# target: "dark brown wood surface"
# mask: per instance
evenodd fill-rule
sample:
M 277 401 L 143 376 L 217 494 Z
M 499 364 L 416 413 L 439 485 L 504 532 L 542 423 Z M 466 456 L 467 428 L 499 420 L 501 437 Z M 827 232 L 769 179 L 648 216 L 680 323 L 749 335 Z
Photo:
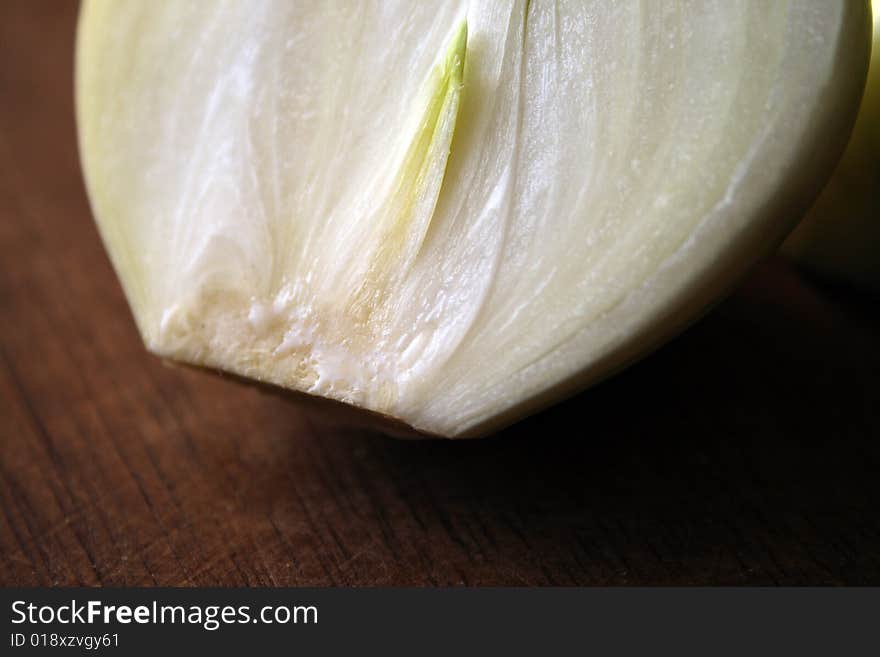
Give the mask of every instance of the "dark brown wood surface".
M 165 366 L 144 351 L 90 216 L 78 163 L 72 106 L 72 54 L 76 8 L 72 3 L 5 0 L 0 7 L 0 553 L 0 583 L 8 585 L 219 585 L 880 584 L 880 325 L 876 300 L 815 284 L 776 260 L 760 268 L 735 295 L 679 339 L 617 378 L 485 441 L 396 441 L 372 432 L 334 427 L 330 413 L 307 413 L 296 404 L 211 374 Z

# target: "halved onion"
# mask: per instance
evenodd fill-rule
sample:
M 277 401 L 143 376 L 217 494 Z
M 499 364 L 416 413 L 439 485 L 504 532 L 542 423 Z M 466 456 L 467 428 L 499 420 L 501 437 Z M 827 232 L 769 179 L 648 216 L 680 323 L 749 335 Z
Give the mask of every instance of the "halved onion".
M 221 370 L 390 415 L 426 433 L 455 437 L 483 434 L 602 378 L 652 348 L 691 320 L 785 236 L 827 178 L 851 130 L 867 68 L 871 21 L 868 3 L 839 0 L 598 2 L 586 1 L 357 2 L 262 0 L 201 3 L 85 0 L 79 24 L 76 83 L 78 124 L 83 164 L 95 216 L 147 347 L 162 357 Z

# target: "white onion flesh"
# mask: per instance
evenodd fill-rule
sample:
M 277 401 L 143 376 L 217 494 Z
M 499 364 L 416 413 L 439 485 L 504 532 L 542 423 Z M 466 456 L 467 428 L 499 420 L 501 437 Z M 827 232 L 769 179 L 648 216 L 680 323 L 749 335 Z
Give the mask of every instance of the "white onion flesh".
M 83 163 L 95 216 L 148 348 L 163 357 L 218 369 L 387 414 L 427 433 L 452 436 L 481 434 L 601 378 L 669 336 L 724 291 L 753 260 L 773 247 L 807 206 L 841 151 L 857 107 L 867 62 L 871 18 L 866 3 L 831 0 L 599 2 L 589 1 L 356 2 L 264 0 L 199 3 L 87 0 L 81 14 L 77 61 L 77 109 Z

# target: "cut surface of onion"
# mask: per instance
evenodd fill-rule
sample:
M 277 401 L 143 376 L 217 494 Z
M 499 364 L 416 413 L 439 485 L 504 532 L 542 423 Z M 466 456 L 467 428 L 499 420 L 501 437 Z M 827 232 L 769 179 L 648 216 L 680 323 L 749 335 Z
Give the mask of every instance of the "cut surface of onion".
M 392 416 L 425 433 L 454 437 L 484 434 L 605 377 L 671 336 L 729 288 L 754 260 L 771 250 L 803 213 L 835 164 L 853 122 L 867 67 L 871 19 L 867 3 L 844 0 L 653 2 L 429 2 L 221 1 L 205 3 L 86 1 L 81 11 L 77 50 L 77 116 L 83 166 L 95 217 L 148 349 L 162 357 L 221 370 Z

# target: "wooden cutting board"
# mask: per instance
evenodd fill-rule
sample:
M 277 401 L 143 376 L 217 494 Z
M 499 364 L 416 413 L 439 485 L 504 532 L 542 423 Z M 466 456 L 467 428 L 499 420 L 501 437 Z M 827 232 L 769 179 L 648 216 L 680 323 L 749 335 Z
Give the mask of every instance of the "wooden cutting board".
M 880 315 L 877 301 L 810 282 L 778 260 L 764 265 L 733 297 L 675 342 L 613 380 L 487 440 L 402 442 L 367 431 L 334 427 L 333 412 L 307 414 L 295 404 L 211 374 L 167 367 L 144 351 L 90 216 L 78 164 L 72 103 L 72 61 L 76 5 L 53 0 L 5 0 L 0 6 L 0 573 L 0 585 L 170 585 L 697 584 L 880 584 Z

